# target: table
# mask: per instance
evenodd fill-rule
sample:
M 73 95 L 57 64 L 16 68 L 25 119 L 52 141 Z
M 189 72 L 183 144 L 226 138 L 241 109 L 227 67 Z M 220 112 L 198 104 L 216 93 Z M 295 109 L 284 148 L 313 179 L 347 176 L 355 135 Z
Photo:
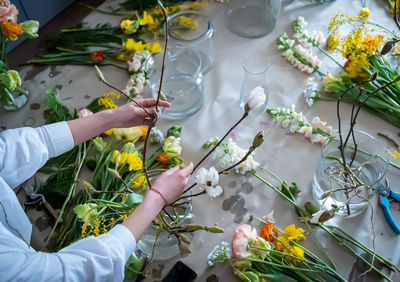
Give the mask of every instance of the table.
M 308 75 L 301 73 L 284 60 L 276 48 L 276 38 L 284 31 L 291 32 L 291 23 L 299 16 L 304 16 L 309 23 L 309 29 L 322 30 L 326 35 L 329 18 L 339 11 L 357 15 L 362 6 L 359 0 L 338 0 L 332 4 L 309 6 L 293 10 L 283 10 L 277 26 L 273 32 L 267 36 L 256 39 L 241 38 L 226 30 L 223 12 L 225 8 L 223 4 L 210 3 L 207 12 L 215 27 L 215 65 L 205 78 L 205 104 L 197 114 L 180 122 L 183 126 L 183 157 L 187 160 L 199 160 L 204 153 L 200 146 L 211 137 L 220 136 L 242 115 L 238 103 L 241 83 L 244 74 L 241 68 L 241 62 L 244 57 L 251 55 L 262 59 L 267 57 L 271 65 L 268 71 L 269 95 L 269 106 L 282 106 L 289 107 L 293 102 L 308 118 L 318 115 L 330 124 L 336 125 L 336 107 L 334 103 L 318 102 L 311 109 L 304 103 L 302 93 Z M 208 253 L 222 240 L 229 241 L 237 224 L 233 222 L 236 215 L 232 212 L 222 210 L 223 201 L 238 193 L 244 197 L 243 223 L 247 221 L 250 214 L 262 217 L 274 209 L 277 222 L 282 226 L 299 222 L 292 206 L 278 197 L 275 193 L 254 180 L 250 180 L 255 188 L 249 193 L 238 188 L 247 179 L 229 176 L 222 179 L 222 184 L 225 191 L 223 196 L 212 201 L 206 196 L 195 198 L 193 207 L 196 222 L 209 225 L 216 223 L 226 231 L 222 234 L 211 234 L 198 231 L 192 244 L 193 253 L 183 258 L 178 258 L 167 262 L 155 262 L 148 281 L 161 280 L 177 260 L 180 259 L 198 273 L 199 281 L 204 281 L 212 273 L 218 274 L 220 281 L 236 281 L 229 265 L 220 265 L 214 268 L 207 268 L 206 262 Z M 47 67 L 35 67 L 27 66 L 21 72 L 25 87 L 32 93 L 28 105 L 18 112 L 0 112 L 0 126 L 10 128 L 20 127 L 24 124 L 39 126 L 43 124 L 42 111 L 45 107 L 45 90 L 52 87 L 60 89 L 60 101 L 71 108 L 79 108 L 88 103 L 94 98 L 110 91 L 105 86 L 98 82 L 91 68 L 79 66 Z M 265 130 L 265 143 L 257 150 L 256 159 L 287 181 L 295 181 L 302 189 L 301 202 L 312 199 L 312 183 L 314 171 L 320 152 L 320 146 L 308 142 L 300 135 L 288 136 L 284 130 L 274 126 L 270 117 L 266 113 L 248 120 L 235 130 L 235 135 L 239 137 L 239 145 L 248 146 L 256 132 Z M 385 220 L 374 197 L 373 201 L 376 213 L 374 222 L 377 232 L 376 248 L 378 253 L 398 262 L 400 249 L 398 237 L 392 232 Z M 364 212 L 358 216 L 346 220 L 334 219 L 334 222 L 366 244 L 371 247 L 371 233 L 369 225 L 369 212 Z M 359 129 L 369 132 L 374 135 L 380 130 L 396 135 L 400 130 L 384 121 L 362 110 L 358 123 Z M 336 261 L 340 273 L 347 277 L 355 260 L 334 242 L 328 240 L 320 233 L 321 240 Z M 383 8 L 384 1 L 371 1 L 367 2 L 371 12 L 370 20 L 394 29 L 394 24 Z M 128 76 L 122 71 L 104 67 L 103 71 L 109 81 L 116 85 L 124 86 Z M 91 25 L 106 21 L 116 25 L 120 18 L 100 14 L 93 12 L 84 20 Z M 35 222 L 31 245 L 38 246 L 43 239 L 43 234 L 49 231 L 49 227 L 39 232 Z M 399 172 L 389 168 L 388 175 L 395 190 L 400 184 Z M 178 122 L 161 120 L 158 125 L 163 130 Z M 29 215 L 32 220 L 41 217 L 33 210 Z M 399 218 L 400 212 L 392 211 L 395 218 Z M 342 109 L 349 110 L 351 106 L 345 105 Z M 147 89 L 147 97 L 151 92 Z M 106 3 L 101 7 L 106 8 Z

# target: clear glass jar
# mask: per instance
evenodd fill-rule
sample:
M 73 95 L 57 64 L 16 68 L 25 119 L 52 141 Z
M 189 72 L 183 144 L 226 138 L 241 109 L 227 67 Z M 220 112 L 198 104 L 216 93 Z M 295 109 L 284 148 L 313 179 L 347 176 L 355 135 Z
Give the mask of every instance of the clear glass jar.
M 159 231 L 154 225 L 150 225 L 146 230 L 137 244 L 138 249 L 142 252 L 148 257 L 152 257 L 154 244 L 157 237 L 157 243 L 154 249 L 154 259 L 160 261 L 164 260 L 168 260 L 180 254 L 180 251 L 177 238 L 165 231 L 163 231 L 158 235 Z M 177 207 L 176 211 L 178 215 L 178 221 L 171 226 L 179 226 L 185 224 L 190 224 L 193 218 L 192 209 L 192 203 L 191 198 L 183 200 L 186 203 Z M 169 214 L 173 215 L 175 213 L 169 205 L 166 209 Z M 170 219 L 166 215 L 164 219 L 171 223 Z M 189 235 L 189 239 L 193 239 L 191 235 Z
M 240 107 L 244 110 L 245 105 L 247 102 L 248 97 L 251 91 L 255 88 L 259 86 L 265 89 L 266 99 L 264 106 L 260 107 L 254 111 L 254 110 L 249 112 L 251 113 L 264 111 L 268 103 L 267 73 L 269 67 L 269 63 L 265 60 L 260 59 L 255 57 L 248 57 L 243 60 L 242 65 L 244 72 L 244 78 L 241 86 L 240 99 Z
M 228 5 L 225 17 L 228 29 L 235 34 L 242 37 L 253 38 L 265 36 L 273 31 L 279 18 L 281 5 L 281 0 L 231 0 Z
M 203 77 L 201 72 L 202 66 L 201 56 L 196 50 L 186 47 L 170 47 L 167 51 L 165 63 L 164 76 L 162 88 L 163 93 L 171 104 L 170 108 L 165 108 L 162 116 L 168 119 L 180 119 L 188 117 L 198 112 L 204 103 L 203 84 Z M 154 57 L 154 60 L 150 60 L 145 64 L 149 72 L 149 82 L 153 97 L 157 98 L 160 82 L 162 63 L 162 54 L 159 54 Z
M 202 65 L 201 73 L 204 75 L 210 71 L 214 63 L 214 28 L 210 19 L 204 15 L 194 11 L 185 11 L 183 12 L 179 12 L 168 18 L 168 21 L 170 46 L 184 46 L 192 48 L 200 54 Z
M 339 135 L 327 140 L 323 145 L 321 151 L 321 155 L 316 168 L 313 184 L 313 193 L 315 198 L 323 208 L 329 210 L 335 207 L 342 207 L 338 212 L 338 214 L 349 216 L 347 206 L 350 211 L 350 216 L 355 216 L 364 210 L 369 204 L 365 199 L 371 199 L 374 194 L 375 190 L 386 173 L 388 166 L 388 159 L 383 145 L 378 142 L 372 135 L 362 131 L 354 131 L 357 146 L 355 158 L 352 167 L 352 174 L 356 177 L 349 177 L 341 163 L 343 159 L 338 148 L 340 144 Z M 351 137 L 350 137 L 344 153 L 346 164 L 349 165 L 354 155 L 355 149 L 354 143 Z M 357 189 L 360 196 L 353 196 L 354 192 L 346 193 L 345 187 L 356 187 L 353 181 L 357 177 L 364 185 L 360 185 Z M 344 131 L 342 135 L 345 140 L 348 131 Z M 344 205 L 350 197 L 349 205 Z M 366 185 L 373 188 L 369 190 Z

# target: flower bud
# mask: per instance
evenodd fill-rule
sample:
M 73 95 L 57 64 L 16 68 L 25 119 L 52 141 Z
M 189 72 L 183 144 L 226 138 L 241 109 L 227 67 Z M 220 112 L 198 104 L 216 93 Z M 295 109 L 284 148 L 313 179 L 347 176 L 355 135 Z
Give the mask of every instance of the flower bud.
M 253 110 L 254 110 L 264 105 L 266 98 L 265 89 L 262 87 L 258 86 L 251 90 L 248 96 L 247 103 L 250 109 Z
M 209 226 L 211 227 L 207 227 L 207 231 L 213 233 L 224 233 L 224 230 L 222 228 L 215 226 Z
M 34 20 L 28 20 L 21 23 L 20 24 L 26 37 L 31 39 L 39 37 L 38 36 L 39 22 Z
M 94 66 L 95 69 L 95 73 L 97 78 L 102 82 L 106 83 L 106 82 L 105 78 L 103 74 L 97 65 Z

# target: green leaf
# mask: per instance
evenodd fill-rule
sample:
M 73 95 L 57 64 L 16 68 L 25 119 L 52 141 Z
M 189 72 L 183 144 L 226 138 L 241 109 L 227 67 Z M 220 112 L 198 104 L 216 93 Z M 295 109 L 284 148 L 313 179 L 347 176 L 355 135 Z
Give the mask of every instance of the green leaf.
M 48 108 L 44 113 L 44 117 L 46 121 L 47 124 L 57 122 L 64 121 L 72 119 L 72 117 L 67 107 L 62 104 L 57 100 L 56 96 L 58 92 L 58 89 L 54 87 L 54 88 L 50 89 L 46 91 L 47 103 Z
M 130 208 L 134 208 L 143 201 L 144 197 L 141 195 L 134 193 L 129 193 L 127 199 L 127 204 L 129 207 Z
M 143 261 L 138 258 L 135 253 L 132 253 L 128 260 L 126 264 L 125 271 L 125 279 L 132 280 L 136 280 L 139 275 L 141 270 L 142 270 L 143 265 Z
M 167 132 L 167 137 L 173 136 L 177 138 L 181 137 L 182 131 L 182 125 L 175 125 L 171 127 L 170 127 Z

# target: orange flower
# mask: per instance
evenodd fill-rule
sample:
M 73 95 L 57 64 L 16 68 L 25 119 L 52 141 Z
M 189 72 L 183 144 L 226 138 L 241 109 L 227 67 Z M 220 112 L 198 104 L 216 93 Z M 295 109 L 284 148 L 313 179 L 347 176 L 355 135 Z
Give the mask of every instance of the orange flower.
M 21 26 L 19 24 L 11 22 L 3 22 L 2 25 L 3 35 L 4 33 L 5 37 L 9 38 L 9 39 L 14 41 L 18 39 L 17 35 L 23 34 L 23 30 Z
M 148 128 L 146 127 L 140 127 L 140 128 L 142 132 L 142 137 L 146 137 L 148 132 Z
M 278 235 L 277 231 L 274 227 L 274 224 L 270 223 L 266 223 L 261 229 L 260 232 L 260 236 L 268 242 L 272 242 L 274 239 L 274 238 L 278 237 Z
M 166 165 L 168 165 L 170 159 L 171 158 L 167 156 L 166 153 L 162 153 L 158 156 L 157 160 L 163 164 Z

